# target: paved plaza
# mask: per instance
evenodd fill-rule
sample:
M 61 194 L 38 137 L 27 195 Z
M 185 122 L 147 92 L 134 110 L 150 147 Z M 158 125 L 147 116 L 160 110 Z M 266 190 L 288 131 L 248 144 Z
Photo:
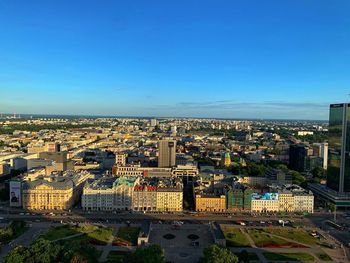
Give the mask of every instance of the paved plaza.
M 186 263 L 197 262 L 202 255 L 204 248 L 210 246 L 214 242 L 208 225 L 202 224 L 197 224 L 183 225 L 176 229 L 170 224 L 154 224 L 151 231 L 150 238 L 150 244 L 159 244 L 164 248 L 165 252 L 166 260 L 179 263 Z M 198 242 L 198 246 L 193 246 L 192 241 Z

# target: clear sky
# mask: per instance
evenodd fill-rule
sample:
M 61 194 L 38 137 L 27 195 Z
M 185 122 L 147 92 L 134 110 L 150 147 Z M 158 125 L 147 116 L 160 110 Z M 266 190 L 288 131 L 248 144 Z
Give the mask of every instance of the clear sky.
M 329 103 L 349 101 L 350 85 L 350 0 L 327 1 L 323 0 L 227 1 L 186 0 L 134 1 L 22 0 L 0 0 L 0 112 L 10 112 L 48 114 L 77 114 L 147 116 L 182 116 L 236 118 L 267 118 L 328 119 Z

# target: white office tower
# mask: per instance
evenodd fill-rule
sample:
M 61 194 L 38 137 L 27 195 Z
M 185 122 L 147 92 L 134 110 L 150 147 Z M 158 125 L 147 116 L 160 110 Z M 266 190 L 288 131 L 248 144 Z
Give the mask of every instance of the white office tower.
M 322 164 L 323 169 L 327 169 L 328 155 L 328 143 L 314 143 L 313 146 L 313 155 L 319 157 L 321 157 L 323 159 Z

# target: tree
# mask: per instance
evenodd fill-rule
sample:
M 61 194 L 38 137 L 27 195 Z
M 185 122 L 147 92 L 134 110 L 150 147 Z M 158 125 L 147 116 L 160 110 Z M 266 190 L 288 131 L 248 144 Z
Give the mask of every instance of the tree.
M 239 261 L 236 255 L 235 255 L 229 250 L 225 248 L 221 247 L 217 245 L 213 245 L 209 247 L 204 249 L 204 255 L 202 259 L 201 258 L 200 263 L 238 263 Z
M 44 239 L 38 239 L 31 247 L 30 245 L 29 251 L 33 260 L 33 262 L 47 263 L 54 262 L 56 261 L 62 248 L 60 245 L 56 244 Z
M 132 253 L 127 257 L 124 260 L 125 263 L 166 263 L 163 250 L 159 245 L 152 245 L 146 248 L 138 248 Z
M 11 250 L 5 258 L 5 263 L 15 263 L 13 262 L 20 263 L 24 263 L 29 256 L 29 252 L 27 248 L 20 246 L 17 247 Z
M 324 179 L 325 177 L 325 170 L 321 167 L 315 167 L 311 172 L 313 176 L 313 178 Z
M 302 184 L 306 181 L 305 180 L 304 176 L 302 176 L 299 172 L 295 171 L 291 171 L 292 178 L 293 184 L 301 185 Z

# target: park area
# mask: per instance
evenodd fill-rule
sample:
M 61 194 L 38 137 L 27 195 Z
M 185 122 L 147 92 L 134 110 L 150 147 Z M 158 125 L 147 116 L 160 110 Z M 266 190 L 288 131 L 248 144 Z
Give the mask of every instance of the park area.
M 307 253 L 279 253 L 265 252 L 263 253 L 264 257 L 268 260 L 275 261 L 285 261 L 289 262 L 290 261 L 305 262 L 310 261 L 314 261 L 315 258 L 311 255 Z
M 306 246 L 292 242 L 289 241 L 269 233 L 267 233 L 262 229 L 248 229 L 247 232 L 257 247 L 264 247 L 277 248 L 279 247 L 284 248 L 288 247 L 299 248 L 305 248 Z
M 51 241 L 65 240 L 76 241 L 87 242 L 93 245 L 106 245 L 109 239 L 112 234 L 112 228 L 92 225 L 61 225 L 63 226 L 54 227 L 50 228 L 48 232 L 41 238 Z
M 136 246 L 137 244 L 138 237 L 140 230 L 140 228 L 138 227 L 133 227 L 128 226 L 124 227 L 120 227 L 118 231 L 117 236 L 113 241 L 113 245 L 116 246 Z
M 9 225 L 5 227 L 1 228 L 0 229 L 0 241 L 2 244 L 7 243 L 14 239 L 15 239 L 20 236 L 26 231 L 29 229 L 24 221 L 14 221 Z
M 314 237 L 309 233 L 305 230 L 301 229 L 283 228 L 267 228 L 262 230 L 264 231 L 265 233 L 276 235 L 285 238 L 304 244 L 309 245 L 313 245 L 317 244 L 318 240 L 318 239 Z
M 232 247 L 250 247 L 250 244 L 246 237 L 242 232 L 241 229 L 235 227 L 224 225 L 222 225 L 221 228 L 224 234 L 226 241 L 227 246 Z

